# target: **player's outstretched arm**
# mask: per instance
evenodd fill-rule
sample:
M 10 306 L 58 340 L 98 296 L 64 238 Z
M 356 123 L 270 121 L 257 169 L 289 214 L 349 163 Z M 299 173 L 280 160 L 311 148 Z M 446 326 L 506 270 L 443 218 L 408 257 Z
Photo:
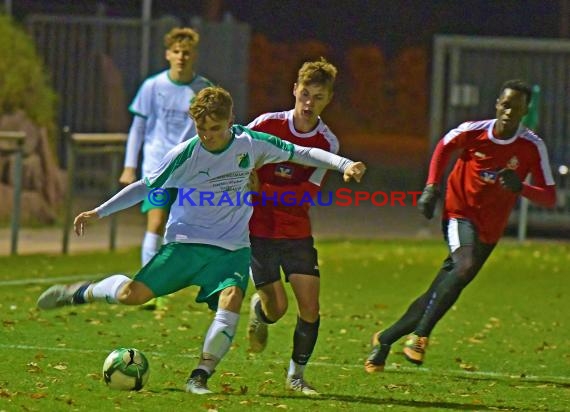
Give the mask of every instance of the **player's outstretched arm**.
M 97 219 L 100 217 L 95 209 L 83 212 L 82 212 L 74 218 L 74 230 L 77 236 L 83 236 L 85 229 L 85 224 L 90 221 Z
M 360 182 L 362 178 L 366 171 L 366 167 L 364 163 L 359 161 L 360 162 L 354 162 L 349 165 L 345 170 L 343 174 L 343 178 L 345 182 L 349 182 L 353 178 L 356 182 Z
M 104 203 L 93 210 L 97 215 L 99 217 L 104 217 L 130 207 L 142 201 L 149 193 L 147 187 L 141 179 L 125 187 L 111 198 Z
M 84 235 L 85 223 L 97 218 L 104 217 L 116 212 L 127 208 L 141 201 L 149 194 L 145 184 L 140 180 L 129 185 L 116 194 L 110 199 L 98 207 L 92 210 L 80 213 L 74 220 L 74 232 L 79 236 Z
M 293 155 L 290 160 L 293 162 L 308 166 L 327 169 L 336 170 L 341 173 L 343 173 L 345 181 L 349 181 L 351 179 L 355 179 L 358 183 L 366 170 L 364 163 L 360 162 L 355 162 L 351 160 L 326 151 L 318 148 L 311 148 L 293 145 Z

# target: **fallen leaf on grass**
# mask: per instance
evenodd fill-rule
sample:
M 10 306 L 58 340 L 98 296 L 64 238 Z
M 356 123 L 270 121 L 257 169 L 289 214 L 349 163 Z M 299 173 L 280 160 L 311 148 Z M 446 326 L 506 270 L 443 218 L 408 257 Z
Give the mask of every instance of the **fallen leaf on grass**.
M 100 325 L 102 323 L 101 320 L 97 319 L 86 319 L 85 322 L 90 324 L 91 325 Z
M 388 305 L 380 303 L 376 304 L 374 306 L 375 309 L 387 309 L 388 307 Z
M 478 368 L 474 365 L 467 363 L 461 363 L 459 366 L 461 369 L 472 372 L 472 371 L 476 371 Z
M 29 396 L 33 399 L 37 399 L 46 398 L 47 396 L 47 394 L 45 393 L 34 393 Z
M 38 365 L 38 364 L 34 362 L 31 362 L 26 365 L 28 367 L 27 372 L 32 373 L 37 373 L 42 371 L 42 370 Z
M 56 364 L 58 365 L 53 366 L 54 369 L 62 371 L 67 369 L 68 368 L 67 365 L 60 363 Z
M 541 352 L 550 349 L 555 349 L 558 347 L 555 345 L 551 345 L 548 343 L 544 341 L 543 341 L 541 345 L 535 349 L 535 352 Z
M 262 383 L 259 387 L 260 392 L 268 386 L 275 384 L 275 381 L 273 379 L 269 379 L 262 382 Z
M 0 389 L 0 398 L 9 398 L 15 395 L 15 393 L 12 393 L 6 389 Z

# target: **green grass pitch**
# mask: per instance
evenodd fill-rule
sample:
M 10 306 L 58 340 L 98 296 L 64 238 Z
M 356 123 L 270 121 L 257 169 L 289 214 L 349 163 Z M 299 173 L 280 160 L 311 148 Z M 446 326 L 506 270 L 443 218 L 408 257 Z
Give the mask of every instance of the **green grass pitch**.
M 150 312 L 126 306 L 97 304 L 40 313 L 34 306 L 38 295 L 59 277 L 71 281 L 90 274 L 135 273 L 139 263 L 139 250 L 60 256 L 43 255 L 0 258 L 0 411 L 278 411 L 334 411 L 445 411 L 450 410 L 565 411 L 570 403 L 570 341 L 569 308 L 570 243 L 532 243 L 521 245 L 506 241 L 499 245 L 485 267 L 434 331 L 423 368 L 416 367 L 403 360 L 401 343 L 393 345 L 386 372 L 368 376 L 363 369 L 372 333 L 395 321 L 417 295 L 427 287 L 447 251 L 442 241 L 318 241 L 322 277 L 321 304 L 321 327 L 318 344 L 305 374 L 307 378 L 322 394 L 312 399 L 285 391 L 284 380 L 290 355 L 296 311 L 293 299 L 286 317 L 271 327 L 268 349 L 260 354 L 248 354 L 245 334 L 248 306 L 246 302 L 233 347 L 208 384 L 215 394 L 200 397 L 183 392 L 188 372 L 195 367 L 204 334 L 212 317 L 205 306 L 194 303 L 196 289 L 191 288 L 170 296 L 166 312 Z M 123 346 L 139 348 L 147 355 L 152 369 L 149 382 L 141 392 L 119 392 L 108 389 L 101 380 L 102 362 L 111 350 Z M 254 289 L 250 286 L 246 301 Z

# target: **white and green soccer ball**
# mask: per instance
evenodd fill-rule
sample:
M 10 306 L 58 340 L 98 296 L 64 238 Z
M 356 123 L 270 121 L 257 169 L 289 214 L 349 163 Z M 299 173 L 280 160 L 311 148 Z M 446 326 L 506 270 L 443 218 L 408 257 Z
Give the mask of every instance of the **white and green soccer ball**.
M 103 378 L 108 387 L 120 390 L 141 390 L 148 380 L 150 371 L 148 360 L 142 352 L 133 348 L 118 348 L 111 352 L 104 361 L 103 368 Z

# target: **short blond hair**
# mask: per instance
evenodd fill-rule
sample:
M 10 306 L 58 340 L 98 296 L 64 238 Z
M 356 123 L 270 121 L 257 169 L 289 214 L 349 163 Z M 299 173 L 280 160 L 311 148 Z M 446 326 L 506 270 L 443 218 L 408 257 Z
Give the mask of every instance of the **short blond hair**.
M 199 34 L 194 30 L 185 26 L 184 28 L 174 28 L 164 36 L 164 45 L 166 49 L 170 49 L 173 45 L 178 43 L 187 44 L 191 47 L 196 47 L 199 41 Z
M 206 117 L 210 117 L 216 120 L 231 119 L 233 108 L 233 101 L 229 92 L 220 87 L 206 87 L 199 92 L 194 98 L 191 103 L 189 111 L 190 116 L 197 122 L 206 119 Z
M 318 60 L 305 62 L 299 70 L 297 80 L 297 84 L 303 84 L 307 85 L 314 84 L 322 85 L 328 88 L 332 91 L 337 73 L 337 68 L 323 57 Z

